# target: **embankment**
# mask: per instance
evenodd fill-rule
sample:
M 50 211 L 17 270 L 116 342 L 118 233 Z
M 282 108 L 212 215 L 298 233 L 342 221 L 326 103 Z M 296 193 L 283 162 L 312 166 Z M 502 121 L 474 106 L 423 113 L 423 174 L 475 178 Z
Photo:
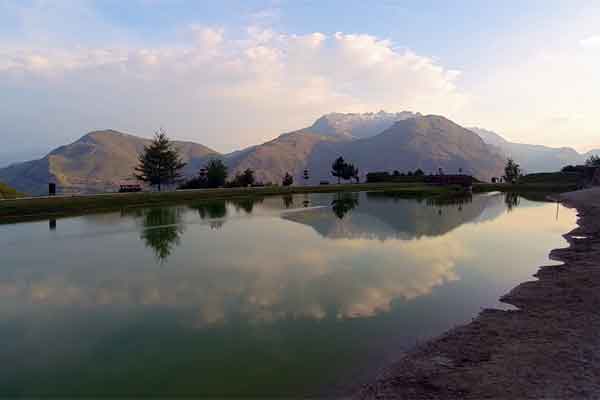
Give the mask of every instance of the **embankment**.
M 391 366 L 373 382 L 361 388 L 354 398 L 363 399 L 419 399 L 544 398 L 563 399 L 600 397 L 600 290 L 600 188 L 558 195 L 563 204 L 578 209 L 578 227 L 564 236 L 570 247 L 550 251 L 552 260 L 562 261 L 562 265 L 541 267 L 536 276 L 538 280 L 522 283 L 500 299 L 519 308 L 511 311 L 485 310 L 469 324 L 457 328 L 411 351 L 397 363 Z

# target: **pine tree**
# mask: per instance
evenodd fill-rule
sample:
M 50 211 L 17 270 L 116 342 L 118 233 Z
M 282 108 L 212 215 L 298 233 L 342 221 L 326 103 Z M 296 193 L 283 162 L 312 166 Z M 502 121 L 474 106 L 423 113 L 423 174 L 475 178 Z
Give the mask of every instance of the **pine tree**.
M 506 182 L 509 183 L 516 183 L 519 179 L 521 177 L 522 173 L 520 166 L 512 159 L 508 158 L 505 168 L 505 173 L 503 177 Z
M 162 185 L 175 183 L 182 176 L 180 170 L 186 165 L 182 160 L 178 150 L 172 145 L 163 128 L 156 132 L 153 140 L 150 145 L 144 147 L 144 151 L 138 156 L 138 165 L 135 169 L 136 173 L 133 173 L 137 179 L 144 182 L 148 182 L 150 185 L 158 187 L 158 191 L 161 191 Z
M 216 188 L 224 186 L 226 182 L 228 174 L 228 168 L 221 159 L 212 159 L 208 161 L 205 167 L 206 171 L 207 184 L 209 188 Z
M 288 173 L 286 173 L 283 179 L 282 184 L 284 186 L 289 186 L 293 184 L 293 176 Z
M 338 184 L 340 184 L 341 179 L 344 178 L 347 166 L 346 162 L 345 162 L 343 157 L 340 156 L 340 157 L 336 159 L 334 163 L 332 165 L 332 175 L 338 179 Z

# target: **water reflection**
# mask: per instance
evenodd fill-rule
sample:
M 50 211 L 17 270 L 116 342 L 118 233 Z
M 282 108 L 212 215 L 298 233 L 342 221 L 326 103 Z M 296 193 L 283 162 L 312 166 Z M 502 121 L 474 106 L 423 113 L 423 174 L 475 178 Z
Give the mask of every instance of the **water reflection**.
M 359 193 L 337 193 L 331 203 L 333 213 L 340 219 L 343 219 L 346 214 L 351 210 L 355 208 L 359 205 Z
M 506 191 L 504 200 L 507 207 L 507 212 L 512 212 L 515 207 L 517 207 L 520 203 L 520 198 L 519 194 L 512 192 L 507 192 Z
M 294 196 L 290 194 L 288 195 L 286 195 L 282 196 L 283 206 L 287 209 L 288 209 L 294 206 Z
M 487 208 L 485 218 L 494 218 L 504 212 L 501 194 L 481 196 L 455 196 L 451 198 L 432 200 L 408 198 L 397 192 L 370 192 L 366 193 L 336 195 L 331 210 L 321 208 L 305 210 L 284 215 L 285 219 L 311 226 L 324 237 L 333 238 L 376 238 L 382 240 L 419 238 L 423 236 L 441 236 L 465 223 L 478 219 Z M 351 208 L 353 213 L 345 215 Z M 319 203 L 318 196 L 314 202 Z
M 245 211 L 246 214 L 251 214 L 253 210 L 255 205 L 261 203 L 265 200 L 262 198 L 246 197 L 248 198 L 233 199 L 229 201 L 235 208 L 238 212 L 241 210 Z
M 175 247 L 179 245 L 181 240 L 181 236 L 184 232 L 184 226 L 182 220 L 183 209 L 179 207 L 163 207 L 147 209 L 142 212 L 143 229 L 140 235 L 146 246 L 153 249 L 156 259 L 162 263 L 171 255 Z
M 309 396 L 340 381 L 353 381 L 356 365 L 376 369 L 392 348 L 399 350 L 471 319 L 484 307 L 498 307 L 497 299 L 515 285 L 530 278 L 540 264 L 547 262 L 548 250 L 564 244 L 561 234 L 570 229 L 576 219 L 573 210 L 563 210 L 557 223 L 555 204 L 534 203 L 522 198 L 510 214 L 503 193 L 435 203 L 391 195 L 361 194 L 270 197 L 251 204 L 221 201 L 64 219 L 60 231 L 49 233 L 46 223 L 2 227 L 0 282 L 0 364 L 13 366 L 0 375 L 0 394 L 95 396 L 107 395 L 204 396 Z M 147 268 L 155 256 L 170 268 Z M 207 224 L 226 222 L 221 230 L 209 230 Z M 497 257 L 498 248 L 510 250 Z
M 208 219 L 210 228 L 214 230 L 220 229 L 224 225 L 227 214 L 227 209 L 226 202 L 217 200 L 213 201 L 202 202 L 190 205 L 190 209 L 197 211 L 201 219 L 204 220 Z

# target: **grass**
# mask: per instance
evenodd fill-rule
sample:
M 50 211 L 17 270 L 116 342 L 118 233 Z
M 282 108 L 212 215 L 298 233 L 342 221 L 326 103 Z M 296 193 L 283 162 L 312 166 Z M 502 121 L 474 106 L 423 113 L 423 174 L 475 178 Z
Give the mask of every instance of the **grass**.
M 20 193 L 14 189 L 2 183 L 0 183 L 0 200 L 5 199 L 13 199 L 21 197 L 25 196 L 21 193 Z
M 451 197 L 463 193 L 460 188 L 451 186 L 447 187 L 426 185 L 422 183 L 364 183 L 362 184 L 352 184 L 309 186 L 237 188 L 192 190 L 169 192 L 112 193 L 108 194 L 47 197 L 0 200 L 0 223 L 5 223 L 80 215 L 95 212 L 113 211 L 128 208 L 185 203 L 201 200 L 217 199 L 219 200 L 304 193 L 319 193 L 351 191 L 381 191 L 401 197 L 434 198 Z M 476 193 L 495 191 L 526 193 L 526 192 L 553 193 L 568 191 L 576 188 L 573 184 L 566 182 L 555 183 L 537 182 L 538 183 L 502 184 L 489 184 L 477 183 L 472 190 Z
M 238 188 L 208 189 L 167 192 L 114 193 L 108 194 L 28 198 L 0 201 L 0 223 L 11 222 L 80 215 L 93 212 L 113 211 L 127 208 L 184 203 L 200 200 L 217 199 L 221 200 L 250 197 L 259 197 L 290 194 L 307 193 L 320 193 L 348 191 L 384 190 L 391 189 L 402 192 L 408 196 L 439 192 L 440 188 L 427 187 L 421 184 L 405 184 L 383 183 L 368 184 L 353 184 L 309 186 Z

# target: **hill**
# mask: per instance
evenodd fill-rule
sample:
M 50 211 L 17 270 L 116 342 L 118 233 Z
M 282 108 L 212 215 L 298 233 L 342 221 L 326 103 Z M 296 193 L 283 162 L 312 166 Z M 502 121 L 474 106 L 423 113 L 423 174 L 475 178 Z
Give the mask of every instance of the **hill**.
M 448 173 L 455 173 L 460 169 L 483 180 L 501 175 L 506 157 L 511 156 L 524 167 L 526 172 L 555 171 L 568 164 L 577 164 L 584 161 L 584 156 L 569 148 L 557 149 L 548 147 L 513 143 L 492 132 L 474 128 L 469 130 L 443 117 L 409 112 L 389 113 L 388 112 L 353 114 L 332 113 L 324 115 L 308 127 L 281 135 L 270 141 L 227 154 L 221 154 L 200 144 L 174 141 L 188 164 L 184 172 L 187 176 L 194 175 L 209 157 L 222 156 L 229 168 L 230 176 L 249 168 L 254 170 L 258 181 L 280 183 L 286 172 L 294 175 L 296 183 L 304 183 L 303 171 L 308 168 L 310 177 L 308 183 L 315 184 L 322 180 L 333 181 L 330 171 L 332 161 L 340 155 L 357 166 L 363 179 L 367 172 L 422 169 L 427 173 L 436 173 L 440 167 Z M 138 155 L 149 140 L 112 130 L 90 132 L 73 143 L 57 148 L 41 159 L 12 165 L 0 169 L 0 180 L 22 192 L 34 194 L 45 194 L 49 180 L 57 182 L 62 191 L 91 193 L 116 189 L 118 182 L 131 177 Z
M 308 168 L 310 177 L 309 183 L 332 179 L 330 172 L 332 161 L 340 155 L 357 165 L 363 177 L 369 171 L 413 170 L 419 167 L 426 172 L 437 172 L 439 167 L 448 172 L 456 172 L 461 167 L 465 173 L 470 173 L 481 179 L 488 179 L 500 175 L 504 164 L 504 159 L 492 152 L 479 136 L 443 117 L 417 115 L 394 123 L 391 127 L 376 135 L 356 140 L 349 140 L 338 135 L 324 135 L 312 132 L 310 128 L 283 135 L 276 139 L 255 147 L 250 151 L 228 161 L 232 171 L 240 171 L 246 168 L 255 169 L 258 179 L 279 183 L 287 171 L 295 176 L 296 182 L 302 181 L 302 171 Z
M 0 180 L 6 183 L 20 191 L 32 194 L 43 194 L 47 192 L 47 182 L 54 181 L 65 192 L 96 192 L 114 190 L 117 186 L 119 181 L 131 178 L 134 168 L 137 164 L 137 156 L 150 141 L 142 138 L 112 130 L 90 132 L 73 143 L 57 148 L 41 159 L 13 165 L 0 170 Z M 208 156 L 219 154 L 205 146 L 189 142 L 181 142 L 175 141 L 175 146 L 181 151 L 183 158 L 188 164 L 186 172 L 196 171 Z
M 575 149 L 568 147 L 555 148 L 541 145 L 535 145 L 511 142 L 505 139 L 500 135 L 494 132 L 479 128 L 469 128 L 476 133 L 496 152 L 504 158 L 511 157 L 528 173 L 557 171 L 567 165 L 572 165 L 583 164 L 590 155 L 600 153 L 597 149 L 584 154 L 578 153 Z

